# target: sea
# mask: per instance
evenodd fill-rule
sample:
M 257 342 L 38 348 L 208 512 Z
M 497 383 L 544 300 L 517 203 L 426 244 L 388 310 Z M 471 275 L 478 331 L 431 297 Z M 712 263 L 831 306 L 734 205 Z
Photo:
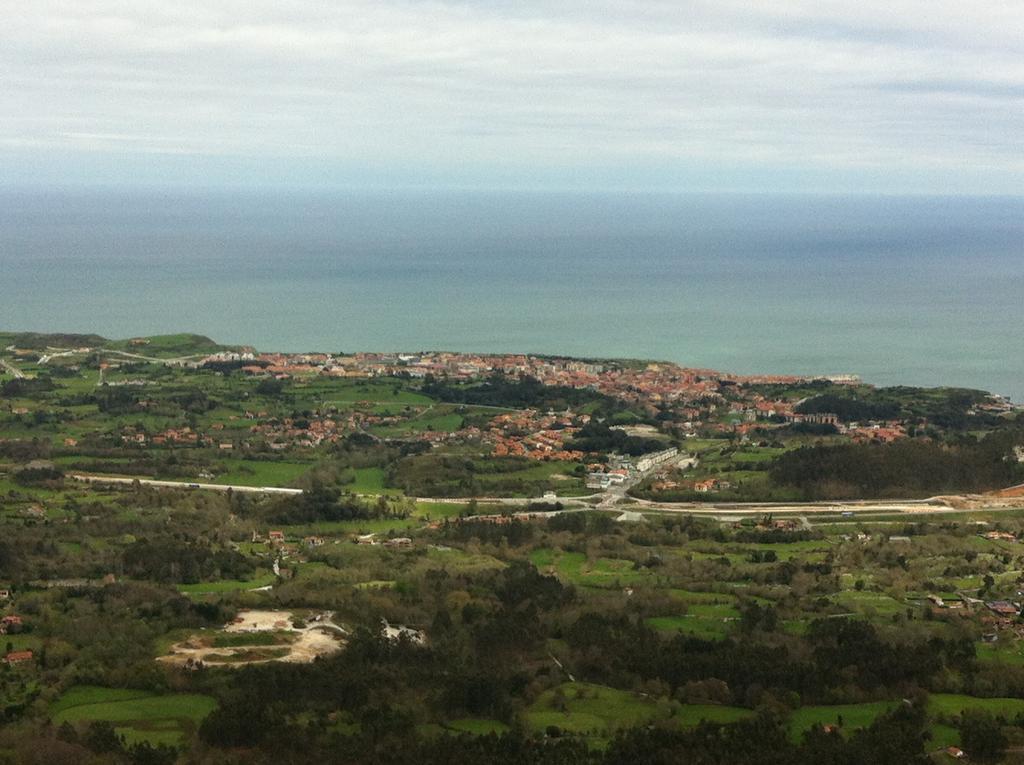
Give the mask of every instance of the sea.
M 113 338 L 188 331 L 265 350 L 342 352 L 439 349 L 654 359 L 745 374 L 857 374 L 872 384 L 977 387 L 1024 402 L 1024 198 L 972 197 L 435 191 L 366 192 L 274 190 L 106 190 L 0 190 L 0 330 L 94 332 Z

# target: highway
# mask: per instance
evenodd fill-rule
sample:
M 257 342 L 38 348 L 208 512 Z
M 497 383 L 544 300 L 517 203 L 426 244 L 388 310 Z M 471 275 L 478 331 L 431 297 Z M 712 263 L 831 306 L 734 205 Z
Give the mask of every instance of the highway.
M 629 497 L 625 494 L 628 487 L 619 485 L 599 494 L 586 497 L 558 497 L 567 513 L 583 510 L 669 514 L 685 514 L 716 518 L 724 521 L 757 515 L 780 514 L 798 517 L 803 524 L 806 516 L 818 514 L 837 515 L 927 513 L 936 514 L 1002 510 L 1022 507 L 1021 498 L 1009 499 L 983 495 L 935 497 L 927 499 L 862 500 L 803 502 L 657 502 Z M 542 502 L 542 499 L 477 497 L 480 509 L 493 505 L 524 507 L 533 502 Z M 418 497 L 419 502 L 465 503 L 469 498 L 436 498 Z M 552 515 L 551 511 L 536 511 L 528 514 L 541 516 Z M 585 502 L 599 498 L 596 504 Z
M 302 489 L 279 487 L 259 487 L 162 480 L 139 478 L 104 476 L 81 474 L 69 474 L 69 477 L 75 480 L 90 483 L 108 485 L 132 485 L 137 482 L 143 486 L 158 488 L 204 490 L 225 492 L 230 491 L 241 493 L 281 495 L 299 495 L 303 493 Z
M 0 359 L 0 366 L 17 379 L 23 379 L 27 376 L 20 370 L 5 360 Z
M 634 499 L 625 495 L 629 487 L 626 483 L 587 497 L 558 497 L 566 512 L 597 510 L 615 512 L 629 511 L 643 513 L 681 513 L 731 520 L 744 516 L 767 514 L 797 515 L 806 524 L 806 515 L 825 514 L 933 513 L 937 514 L 1006 509 L 1020 506 L 1020 499 L 1007 499 L 994 496 L 951 496 L 917 500 L 860 500 L 821 502 L 757 502 L 743 503 L 685 502 L 673 503 Z M 131 486 L 137 481 L 142 486 L 181 490 L 231 491 L 250 494 L 295 496 L 303 493 L 301 489 L 284 487 L 259 487 L 84 474 L 76 473 L 67 475 L 73 480 L 100 485 Z M 490 505 L 509 507 L 523 507 L 525 512 L 529 503 L 544 502 L 542 498 L 506 497 L 477 497 L 481 509 Z M 460 504 L 468 502 L 470 498 L 442 498 L 416 497 L 417 501 Z M 542 516 L 552 515 L 552 511 L 528 511 L 523 514 Z M 598 499 L 596 505 L 586 502 Z

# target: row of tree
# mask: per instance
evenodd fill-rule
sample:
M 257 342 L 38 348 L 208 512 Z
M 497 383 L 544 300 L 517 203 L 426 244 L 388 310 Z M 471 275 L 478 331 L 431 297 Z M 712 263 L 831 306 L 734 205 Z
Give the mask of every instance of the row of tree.
M 779 456 L 771 466 L 770 475 L 776 483 L 801 489 L 805 499 L 865 498 L 891 496 L 926 496 L 946 492 L 981 492 L 1004 487 L 1024 481 L 1024 468 L 1013 455 L 1013 446 L 1024 439 L 1019 432 L 996 432 L 981 440 L 968 440 L 952 445 L 921 439 L 904 439 L 888 444 L 872 443 L 810 446 L 791 451 Z

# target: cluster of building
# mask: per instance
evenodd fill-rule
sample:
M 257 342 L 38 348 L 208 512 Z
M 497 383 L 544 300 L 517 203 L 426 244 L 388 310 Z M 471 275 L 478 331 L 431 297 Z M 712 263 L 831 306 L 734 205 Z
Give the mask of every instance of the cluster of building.
M 317 415 L 299 422 L 291 418 L 271 418 L 249 426 L 248 431 L 251 435 L 261 437 L 272 449 L 284 449 L 290 446 L 305 447 L 314 447 L 326 443 L 334 443 L 348 433 L 359 429 L 362 424 L 354 414 L 344 418 Z
M 379 539 L 377 533 L 367 533 L 369 534 L 359 535 L 356 539 L 356 544 L 363 546 L 375 546 L 379 545 L 391 548 L 410 548 L 414 545 L 412 539 L 407 537 L 391 537 Z
M 814 377 L 765 375 L 742 376 L 666 363 L 599 362 L 518 354 L 473 354 L 448 352 L 324 354 L 257 353 L 247 350 L 215 354 L 189 362 L 197 366 L 236 363 L 247 374 L 283 378 L 295 376 L 439 378 L 457 382 L 484 379 L 494 373 L 531 376 L 544 384 L 592 390 L 631 403 L 663 421 L 678 435 L 735 435 L 747 440 L 765 432 L 797 424 L 829 425 L 855 442 L 890 442 L 907 436 L 905 424 L 897 421 L 845 423 L 833 412 L 801 413 L 798 402 L 769 394 L 757 385 L 791 385 L 821 380 L 845 386 L 861 382 L 853 375 Z M 397 431 L 420 411 L 416 406 L 397 413 L 364 406 L 338 411 L 329 407 L 300 419 L 269 417 L 266 412 L 245 413 L 246 423 L 212 425 L 223 435 L 198 433 L 186 426 L 153 434 L 127 427 L 119 434 L 123 443 L 142 445 L 216 446 L 225 450 L 256 444 L 279 450 L 332 443 L 352 433 Z M 586 456 L 569 444 L 590 418 L 583 413 L 525 411 L 496 415 L 484 427 L 467 426 L 454 431 L 420 431 L 406 433 L 407 438 L 437 444 L 452 441 L 489 445 L 494 456 L 517 456 L 546 461 L 582 461 Z M 673 449 L 641 456 L 631 468 L 642 474 L 662 467 L 677 456 Z M 712 492 L 728 488 L 727 481 L 709 479 L 684 486 L 663 480 L 657 486 Z M 992 412 L 1013 409 L 1010 402 L 997 396 L 977 407 Z M 603 470 L 587 479 L 590 486 L 606 488 L 617 480 Z
M 973 409 L 968 411 L 968 415 L 974 415 L 980 413 L 994 414 L 996 415 L 1005 414 L 1013 411 L 1017 408 L 1010 399 L 1004 396 L 996 394 L 991 394 L 986 400 L 976 405 Z
M 120 433 L 121 443 L 141 446 L 149 444 L 160 446 L 165 445 L 196 446 L 207 446 L 213 444 L 213 439 L 203 435 L 188 426 L 184 426 L 177 428 L 170 428 L 155 434 L 149 434 L 144 430 L 131 426 L 125 426 Z
M 618 469 L 600 470 L 602 469 L 593 470 L 587 474 L 587 478 L 585 484 L 587 488 L 606 490 L 612 486 L 624 484 L 629 477 L 629 472 L 627 469 L 619 468 Z
M 886 423 L 874 423 L 866 425 L 856 425 L 840 430 L 856 442 L 861 443 L 875 441 L 888 443 L 907 436 L 905 427 L 900 422 L 890 422 Z
M 691 457 L 685 457 L 680 461 L 679 451 L 675 446 L 660 451 L 645 454 L 635 458 L 622 455 L 612 455 L 607 465 L 590 465 L 586 481 L 587 488 L 597 488 L 605 490 L 613 486 L 625 484 L 631 477 L 640 478 L 653 471 L 684 463 L 691 464 Z
M 325 443 L 333 443 L 350 433 L 362 431 L 369 427 L 394 425 L 405 421 L 404 417 L 379 415 L 358 410 L 341 412 L 315 412 L 307 419 L 298 420 L 288 417 L 272 417 L 266 412 L 245 412 L 244 416 L 231 415 L 228 423 L 215 423 L 209 427 L 212 433 L 201 433 L 187 426 L 172 428 L 154 434 L 133 426 L 124 426 L 118 434 L 122 444 L 135 445 L 210 447 L 215 446 L 223 450 L 232 450 L 236 445 L 251 446 L 257 441 L 265 442 L 270 448 L 279 450 L 291 447 L 315 447 Z M 425 432 L 419 435 L 425 440 L 448 438 L 450 433 L 437 434 Z
M 635 466 L 637 471 L 641 473 L 646 473 L 677 458 L 679 454 L 678 448 L 674 447 L 669 448 L 655 452 L 642 455 L 635 460 Z
M 733 488 L 730 480 L 714 477 L 698 480 L 673 479 L 667 478 L 654 481 L 651 485 L 652 490 L 657 492 L 672 491 L 694 491 L 700 493 L 713 493 Z
M 557 460 L 574 461 L 582 459 L 584 452 L 566 448 L 566 443 L 576 435 L 581 427 L 590 421 L 589 415 L 566 412 L 558 414 L 552 412 L 542 413 L 535 410 L 524 410 L 495 416 L 490 422 L 489 427 L 482 435 L 485 440 L 493 444 L 493 455 L 498 456 L 520 456 L 543 461 Z
M 244 358 L 253 362 L 241 368 L 248 374 L 279 377 L 316 375 L 362 378 L 394 376 L 447 378 L 454 381 L 475 379 L 497 372 L 512 376 L 529 375 L 545 384 L 591 389 L 625 400 L 655 407 L 661 404 L 682 401 L 698 401 L 706 397 L 720 397 L 719 389 L 722 382 L 738 384 L 793 384 L 819 378 L 792 376 L 737 376 L 706 369 L 683 368 L 671 363 L 628 364 L 608 361 L 597 362 L 575 359 L 515 354 L 492 355 L 443 352 L 411 353 L 358 353 L 349 355 L 264 353 L 259 355 L 215 354 L 196 363 L 221 363 Z M 857 382 L 854 376 L 838 376 L 830 379 L 837 382 Z

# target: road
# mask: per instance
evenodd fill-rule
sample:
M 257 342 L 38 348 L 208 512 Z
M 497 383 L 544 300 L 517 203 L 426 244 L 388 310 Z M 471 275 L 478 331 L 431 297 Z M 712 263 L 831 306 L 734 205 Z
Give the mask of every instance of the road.
M 601 499 L 596 507 L 601 510 L 615 510 L 622 500 L 626 498 L 628 490 L 642 479 L 642 477 L 622 483 L 624 484 L 611 486 L 603 492 Z
M 725 503 L 703 502 L 661 502 L 631 498 L 637 509 L 672 511 L 695 511 L 705 510 L 726 513 L 759 511 L 767 513 L 776 512 L 801 513 L 806 512 L 830 512 L 863 511 L 880 512 L 908 512 L 938 509 L 952 509 L 947 498 L 935 498 L 916 500 L 860 500 L 805 502 L 729 502 Z
M 45 364 L 54 358 L 65 357 L 94 352 L 104 354 L 111 354 L 134 360 L 165 364 L 180 364 L 193 360 L 204 359 L 208 354 L 195 354 L 172 358 L 152 357 L 121 350 L 102 348 L 78 348 L 72 349 L 48 347 L 46 353 L 40 357 L 39 364 Z M 15 346 L 11 346 L 7 350 L 13 350 Z
M 40 365 L 44 365 L 54 358 L 58 358 L 69 357 L 77 352 L 73 350 L 68 350 L 66 351 L 54 352 L 40 356 L 38 363 Z
M 170 358 L 150 357 L 134 353 L 124 351 L 108 349 L 100 349 L 101 353 L 117 355 L 131 359 L 144 361 L 152 363 L 169 364 L 181 364 L 190 361 L 206 358 L 210 354 L 195 354 L 179 357 Z
M 938 514 L 1007 509 L 1020 506 L 1021 502 L 993 497 L 938 497 L 920 500 L 862 500 L 797 503 L 760 502 L 740 503 L 685 502 L 681 503 L 662 503 L 630 498 L 625 502 L 628 483 L 588 497 L 559 497 L 565 513 L 592 510 L 615 512 L 679 513 L 704 516 L 726 521 L 758 514 L 779 514 L 796 515 L 803 526 L 810 526 L 807 515 L 824 514 L 934 513 Z M 202 490 L 269 495 L 301 495 L 302 489 L 283 487 L 259 487 L 84 474 L 68 474 L 73 480 L 104 485 L 133 485 L 137 480 L 140 485 L 156 488 Z M 540 498 L 506 497 L 480 497 L 476 500 L 482 506 L 524 507 L 532 503 L 545 501 Z M 458 504 L 465 504 L 470 498 L 441 498 L 417 497 L 417 501 Z M 534 511 L 526 514 L 541 516 L 551 515 L 553 511 Z
M 628 486 L 617 486 L 597 495 L 586 497 L 558 498 L 568 512 L 592 509 L 614 512 L 632 512 L 670 514 L 674 513 L 696 515 L 727 521 L 733 521 L 745 516 L 773 514 L 795 515 L 805 528 L 811 524 L 806 516 L 820 514 L 839 515 L 843 513 L 862 514 L 886 514 L 925 513 L 938 514 L 1001 510 L 1022 507 L 1021 499 L 1009 500 L 991 496 L 951 497 L 938 497 L 920 500 L 860 500 L 798 503 L 764 502 L 737 503 L 689 502 L 670 503 L 636 499 L 624 496 Z M 523 506 L 544 500 L 517 498 L 490 498 L 476 498 L 481 508 L 488 505 Z M 459 503 L 465 503 L 468 498 L 417 498 L 421 501 Z M 537 515 L 551 515 L 550 511 L 539 511 Z M 585 502 L 599 498 L 595 505 Z
M 22 371 L 5 360 L 0 359 L 0 366 L 17 379 L 23 379 L 27 376 Z
M 285 495 L 299 495 L 303 493 L 302 489 L 279 487 L 259 487 L 176 481 L 159 480 L 139 478 L 104 476 L 84 474 L 68 474 L 71 479 L 84 482 L 107 485 L 132 485 L 137 482 L 143 486 L 158 488 L 205 490 L 225 492 L 230 491 L 239 493 Z

